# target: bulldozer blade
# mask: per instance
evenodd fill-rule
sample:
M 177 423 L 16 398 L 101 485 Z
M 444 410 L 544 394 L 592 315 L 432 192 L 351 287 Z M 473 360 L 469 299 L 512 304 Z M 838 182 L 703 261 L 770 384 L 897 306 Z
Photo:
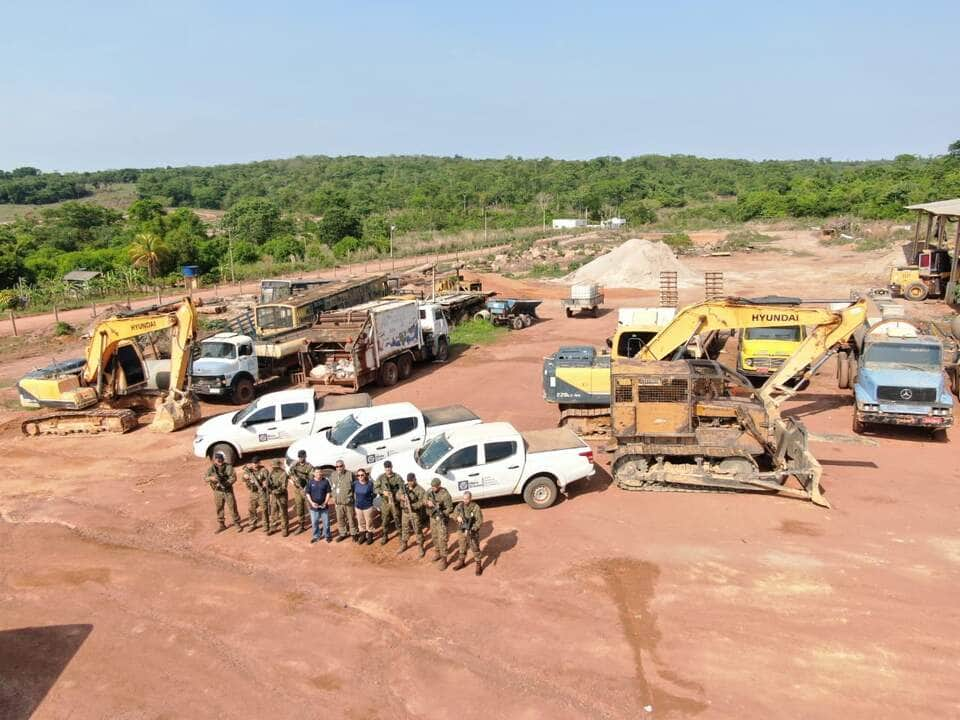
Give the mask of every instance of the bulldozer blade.
M 184 393 L 172 394 L 157 405 L 155 416 L 149 427 L 154 432 L 174 432 L 190 425 L 199 420 L 201 415 L 200 405 L 195 395 Z

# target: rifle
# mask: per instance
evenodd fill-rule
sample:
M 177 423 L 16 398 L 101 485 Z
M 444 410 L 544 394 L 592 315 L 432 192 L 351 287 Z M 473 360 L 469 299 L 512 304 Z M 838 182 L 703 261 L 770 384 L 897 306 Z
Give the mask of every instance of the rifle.
M 437 498 L 437 494 L 431 490 L 431 499 L 433 506 L 431 509 L 431 515 L 441 520 L 445 520 L 446 516 L 443 510 L 443 508 L 440 502 Z
M 226 470 L 222 474 L 216 465 L 214 465 L 214 473 L 218 487 L 221 492 L 232 492 L 232 486 L 227 481 Z
M 473 524 L 474 520 L 472 517 L 468 518 L 466 513 L 466 509 L 463 503 L 461 503 L 458 508 L 459 521 L 460 531 L 465 534 L 471 533 L 474 531 Z
M 406 500 L 406 505 L 402 501 L 400 506 L 408 512 L 414 512 L 410 495 L 405 483 L 401 481 L 400 490 Z

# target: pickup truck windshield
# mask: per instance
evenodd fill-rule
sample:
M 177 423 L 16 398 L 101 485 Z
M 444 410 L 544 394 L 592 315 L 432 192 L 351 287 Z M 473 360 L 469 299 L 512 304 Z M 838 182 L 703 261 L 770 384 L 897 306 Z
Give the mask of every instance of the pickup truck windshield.
M 330 442 L 335 445 L 341 446 L 361 427 L 358 421 L 352 415 L 348 415 L 340 420 L 328 433 L 327 437 Z
M 425 469 L 432 468 L 438 462 L 453 448 L 442 433 L 427 443 L 417 455 L 416 459 L 419 466 Z
M 234 415 L 232 422 L 234 424 L 242 423 L 246 418 L 250 416 L 259 409 L 258 401 L 253 401 L 248 407 Z
M 200 357 L 205 358 L 228 359 L 234 359 L 236 356 L 236 347 L 232 344 L 224 342 L 203 342 L 200 347 Z
M 941 367 L 941 350 L 937 345 L 923 344 L 873 342 L 869 344 L 864 355 L 863 364 L 873 366 L 883 366 L 889 368 L 899 366 L 909 368 L 933 371 L 939 371 Z
M 745 330 L 745 339 L 750 340 L 769 340 L 795 342 L 801 341 L 801 329 L 798 325 L 793 327 L 770 327 L 750 328 Z

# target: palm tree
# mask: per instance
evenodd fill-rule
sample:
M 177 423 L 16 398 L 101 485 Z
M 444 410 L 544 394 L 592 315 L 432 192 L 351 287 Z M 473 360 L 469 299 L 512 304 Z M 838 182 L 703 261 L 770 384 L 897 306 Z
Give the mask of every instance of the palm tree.
M 135 267 L 144 267 L 151 278 L 157 275 L 161 262 L 168 253 L 168 249 L 160 235 L 150 232 L 143 232 L 136 235 L 133 243 L 129 249 L 132 262 Z

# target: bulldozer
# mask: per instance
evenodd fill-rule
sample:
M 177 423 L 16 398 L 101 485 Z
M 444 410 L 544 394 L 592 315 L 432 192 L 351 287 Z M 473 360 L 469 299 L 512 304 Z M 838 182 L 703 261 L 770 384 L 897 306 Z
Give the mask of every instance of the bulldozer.
M 611 379 L 612 475 L 618 486 L 626 490 L 753 491 L 809 500 L 818 505 L 830 507 L 820 488 L 821 466 L 809 450 L 807 432 L 801 421 L 780 415 L 779 406 L 806 384 L 795 379 L 806 380 L 826 361 L 838 344 L 845 342 L 867 318 L 866 301 L 861 300 L 840 311 L 815 308 L 756 304 L 739 297 L 710 300 L 688 307 L 632 358 L 613 358 Z M 811 328 L 801 345 L 758 390 L 742 375 L 710 359 L 679 359 L 690 337 L 708 330 L 798 326 Z
M 30 418 L 22 423 L 22 432 L 28 436 L 73 434 L 124 433 L 138 426 L 136 408 L 156 411 L 150 429 L 161 432 L 171 432 L 191 424 L 200 418 L 200 403 L 187 388 L 192 347 L 197 335 L 197 312 L 191 298 L 184 298 L 181 302 L 117 314 L 96 323 L 82 359 L 62 362 L 29 373 L 17 382 L 21 406 L 33 408 L 56 408 L 55 412 Z M 167 384 L 166 392 L 148 389 L 150 371 L 137 339 L 153 333 L 170 330 L 170 349 L 169 372 L 159 372 L 159 385 Z M 148 398 L 158 394 L 156 402 L 151 409 Z

